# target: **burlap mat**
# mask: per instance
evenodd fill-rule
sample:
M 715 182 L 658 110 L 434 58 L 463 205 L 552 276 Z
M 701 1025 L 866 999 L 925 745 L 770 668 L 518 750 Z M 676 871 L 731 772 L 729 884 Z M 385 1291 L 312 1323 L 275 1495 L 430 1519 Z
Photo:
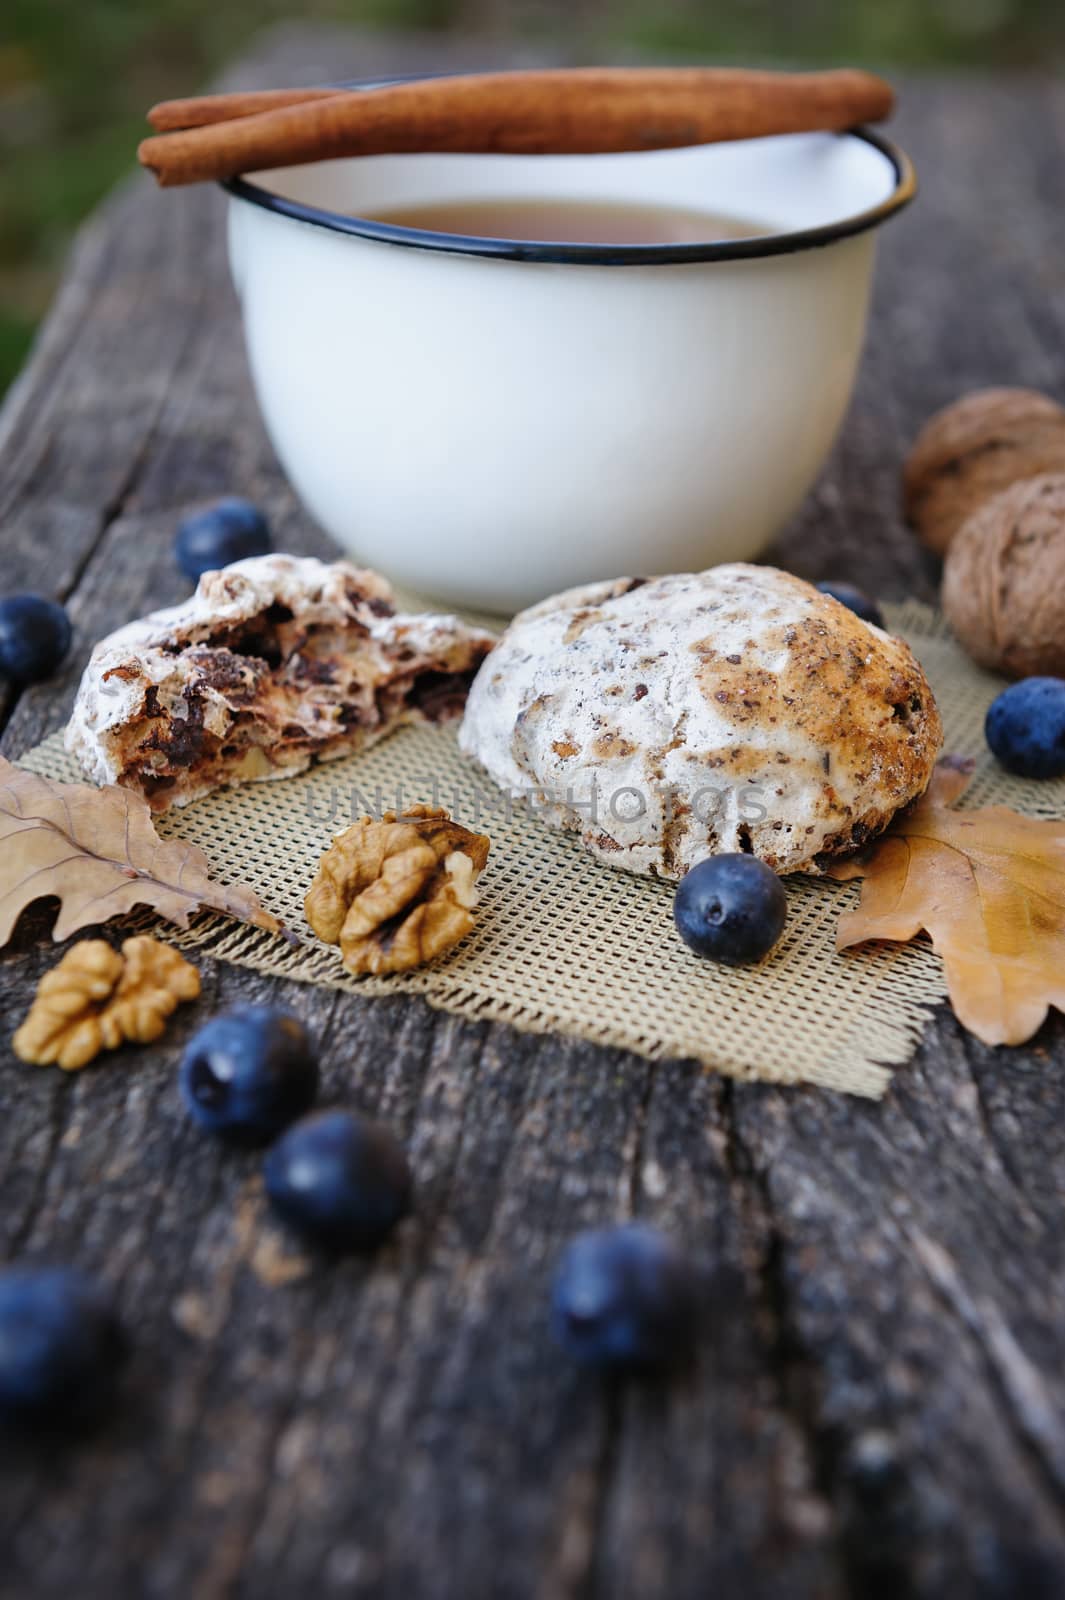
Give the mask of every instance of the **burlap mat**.
M 509 805 L 461 756 L 452 731 L 407 728 L 370 751 L 291 779 L 224 792 L 159 820 L 159 832 L 199 844 L 221 878 L 247 882 L 303 941 L 296 949 L 280 938 L 212 916 L 202 916 L 174 942 L 259 971 L 367 995 L 418 993 L 432 1004 L 471 1018 L 500 1020 L 534 1032 L 559 1032 L 661 1058 L 689 1057 L 735 1077 L 789 1084 L 805 1082 L 874 1098 L 884 1094 L 892 1067 L 908 1060 L 930 1009 L 946 995 L 940 963 L 927 945 L 869 946 L 841 956 L 833 943 L 838 916 L 858 895 L 858 886 L 795 877 L 787 882 L 790 913 L 783 941 L 759 968 L 734 971 L 699 960 L 673 931 L 670 887 L 615 871 L 586 856 L 574 838 L 549 830 L 519 806 Z M 427 969 L 384 979 L 349 977 L 334 949 L 318 943 L 304 921 L 301 902 L 323 849 L 352 816 L 420 801 L 446 804 L 458 819 L 491 835 L 477 929 L 455 952 Z M 972 666 L 931 609 L 912 603 L 889 609 L 889 625 L 910 641 L 932 681 L 946 725 L 946 749 L 976 756 L 977 770 L 965 804 L 1002 802 L 1033 814 L 1061 815 L 1065 807 L 1065 782 L 1028 784 L 1002 773 L 985 750 L 983 713 L 1001 683 Z M 27 755 L 22 764 L 50 777 L 75 781 L 81 776 L 56 735 Z

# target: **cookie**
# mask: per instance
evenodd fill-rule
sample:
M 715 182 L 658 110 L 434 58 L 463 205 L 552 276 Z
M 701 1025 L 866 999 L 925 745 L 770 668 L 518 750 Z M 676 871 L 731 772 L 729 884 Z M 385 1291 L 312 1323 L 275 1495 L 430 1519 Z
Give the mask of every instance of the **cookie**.
M 460 744 L 505 790 L 525 795 L 548 824 L 578 832 L 586 847 L 610 865 L 674 880 L 707 855 L 746 850 L 781 873 L 821 871 L 830 858 L 853 850 L 884 829 L 897 810 L 925 790 L 943 735 L 931 687 L 909 647 L 794 576 L 769 568 L 733 563 L 697 574 L 619 580 L 569 591 L 525 611 L 512 622 L 474 680 L 460 731 Z
M 90 778 L 99 783 L 117 783 L 142 791 L 155 811 L 186 804 L 222 785 L 286 777 L 312 764 L 363 749 L 406 722 L 445 722 L 460 715 L 470 681 L 495 640 L 449 615 L 397 615 L 390 586 L 379 575 L 345 563 L 267 554 L 204 575 L 189 601 L 130 624 L 96 645 L 81 682 L 65 742 Z

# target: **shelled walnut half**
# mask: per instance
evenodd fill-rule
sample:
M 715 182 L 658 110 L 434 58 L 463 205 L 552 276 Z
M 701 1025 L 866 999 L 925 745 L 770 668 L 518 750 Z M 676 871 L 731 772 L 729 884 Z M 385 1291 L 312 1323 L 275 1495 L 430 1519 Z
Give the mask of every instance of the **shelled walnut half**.
M 308 924 L 323 942 L 339 945 L 344 963 L 351 973 L 387 974 L 413 969 L 450 950 L 472 930 L 477 899 L 475 881 L 486 865 L 490 840 L 455 823 L 444 808 L 415 806 L 401 816 L 387 811 L 378 823 L 365 816 L 336 837 L 322 858 L 304 903 Z
M 162 1035 L 168 1018 L 180 1002 L 199 997 L 200 973 L 173 948 L 149 936 L 134 936 L 124 941 L 120 954 L 104 940 L 82 940 L 71 947 L 55 967 L 42 977 L 29 1013 L 13 1037 L 12 1046 L 19 1059 L 34 1064 L 55 1064 L 68 1071 L 84 1068 L 100 1051 L 114 1049 L 125 1042 L 148 1043 Z

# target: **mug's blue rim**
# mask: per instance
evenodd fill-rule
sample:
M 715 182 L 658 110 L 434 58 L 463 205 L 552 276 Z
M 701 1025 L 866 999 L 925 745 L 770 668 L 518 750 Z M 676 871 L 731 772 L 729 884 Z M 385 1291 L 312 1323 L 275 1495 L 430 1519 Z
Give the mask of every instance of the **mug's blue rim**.
M 893 192 L 877 205 L 829 224 L 786 232 L 692 244 L 645 244 L 611 245 L 520 240 L 445 233 L 385 223 L 336 212 L 282 196 L 242 176 L 223 180 L 220 186 L 233 197 L 280 215 L 332 231 L 400 247 L 507 260 L 613 266 L 706 262 L 771 257 L 822 247 L 875 228 L 905 207 L 917 194 L 916 172 L 908 156 L 891 141 L 869 127 L 859 126 L 836 135 L 842 138 L 854 137 L 876 149 L 892 166 L 896 180 Z M 377 86 L 365 83 L 348 87 Z

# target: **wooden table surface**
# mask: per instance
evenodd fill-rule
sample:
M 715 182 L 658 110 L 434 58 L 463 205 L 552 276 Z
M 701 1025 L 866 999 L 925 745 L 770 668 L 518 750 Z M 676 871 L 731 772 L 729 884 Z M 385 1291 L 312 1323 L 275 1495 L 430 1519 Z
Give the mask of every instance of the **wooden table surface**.
M 1065 1024 L 1055 1018 L 1026 1049 L 987 1050 L 941 1012 L 881 1105 L 825 1093 L 735 1085 L 694 1068 L 458 1020 L 412 1000 L 365 1001 L 206 963 L 204 1004 L 179 1015 L 163 1043 L 72 1077 L 18 1065 L 5 1045 L 54 949 L 37 914 L 3 956 L 0 1096 L 0 1256 L 72 1259 L 112 1282 L 138 1343 L 125 1406 L 100 1436 L 72 1450 L 0 1442 L 0 1595 L 166 1597 L 361 1595 L 409 1600 L 888 1596 L 1059 1596 L 1065 1592 Z M 3 589 L 42 588 L 68 601 L 78 638 L 63 678 L 4 701 L 3 751 L 13 757 L 62 724 L 90 644 L 105 630 L 185 592 L 170 553 L 174 524 L 190 504 L 224 491 L 248 494 L 269 509 L 283 548 L 328 550 L 287 491 L 255 415 L 223 256 L 221 199 L 207 189 L 162 196 L 137 179 L 110 201 L 80 237 L 60 299 L 0 420 Z M 891 597 L 935 594 L 935 574 L 896 514 L 899 460 L 930 410 L 975 384 L 1018 381 L 1065 395 L 1065 87 L 1005 78 L 906 83 L 896 130 L 923 177 L 920 203 L 885 231 L 870 339 L 857 396 L 829 471 L 779 545 L 779 561 L 808 576 L 844 575 Z M 177 1101 L 174 1064 L 193 1026 L 217 1005 L 253 997 L 292 1007 L 322 1036 L 327 1098 L 380 1113 L 408 1138 L 418 1185 L 418 1215 L 376 1259 L 306 1270 L 263 1213 L 257 1158 L 229 1153 L 191 1127 Z M 695 1370 L 670 1386 L 602 1389 L 555 1354 L 544 1320 L 551 1267 L 564 1240 L 582 1226 L 635 1213 L 677 1231 L 706 1269 L 713 1311 Z M 235 78 L 264 84 L 488 61 L 492 50 L 297 32 L 274 35 Z

